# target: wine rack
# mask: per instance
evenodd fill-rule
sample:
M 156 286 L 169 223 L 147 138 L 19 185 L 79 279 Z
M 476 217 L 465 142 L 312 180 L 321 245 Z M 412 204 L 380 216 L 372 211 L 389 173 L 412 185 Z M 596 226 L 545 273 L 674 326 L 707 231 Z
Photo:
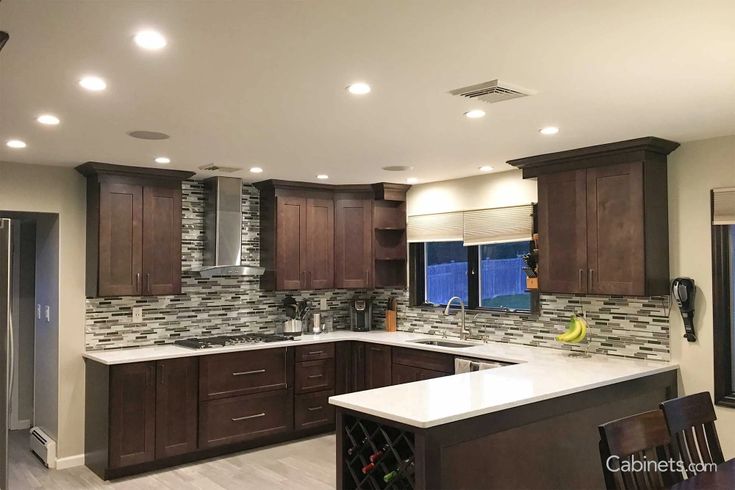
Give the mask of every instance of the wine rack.
M 371 421 L 350 416 L 345 416 L 344 425 L 344 439 L 342 460 L 344 465 L 344 480 L 347 488 L 358 490 L 413 490 L 415 482 L 414 453 L 414 437 L 412 433 Z

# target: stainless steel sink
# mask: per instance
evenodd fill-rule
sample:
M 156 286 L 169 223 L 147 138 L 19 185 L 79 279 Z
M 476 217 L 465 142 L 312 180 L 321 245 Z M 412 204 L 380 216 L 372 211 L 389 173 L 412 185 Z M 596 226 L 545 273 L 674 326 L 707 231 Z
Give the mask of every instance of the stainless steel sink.
M 473 346 L 477 344 L 458 342 L 446 340 L 422 339 L 417 340 L 409 341 L 411 343 L 439 346 L 439 347 L 456 348 L 465 348 Z

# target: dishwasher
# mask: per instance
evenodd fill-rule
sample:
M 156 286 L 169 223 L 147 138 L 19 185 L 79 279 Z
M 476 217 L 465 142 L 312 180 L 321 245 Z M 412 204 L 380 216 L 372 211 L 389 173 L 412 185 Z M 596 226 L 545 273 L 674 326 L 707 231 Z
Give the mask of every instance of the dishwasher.
M 459 358 L 455 358 L 454 363 L 454 374 L 471 372 L 488 369 L 492 369 L 509 365 L 509 363 L 505 363 L 500 361 L 486 360 Z

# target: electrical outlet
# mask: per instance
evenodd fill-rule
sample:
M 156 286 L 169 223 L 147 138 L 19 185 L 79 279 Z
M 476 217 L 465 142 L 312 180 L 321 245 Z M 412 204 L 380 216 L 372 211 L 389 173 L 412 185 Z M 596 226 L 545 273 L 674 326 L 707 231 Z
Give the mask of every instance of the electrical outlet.
M 320 310 L 325 311 L 329 308 L 327 306 L 327 302 L 326 298 L 321 298 L 320 301 Z
M 133 307 L 132 310 L 132 322 L 135 323 L 142 323 L 143 321 L 143 308 L 141 307 Z
M 51 320 L 51 316 L 50 307 L 49 305 L 45 305 L 44 310 L 44 318 L 47 323 L 49 323 Z

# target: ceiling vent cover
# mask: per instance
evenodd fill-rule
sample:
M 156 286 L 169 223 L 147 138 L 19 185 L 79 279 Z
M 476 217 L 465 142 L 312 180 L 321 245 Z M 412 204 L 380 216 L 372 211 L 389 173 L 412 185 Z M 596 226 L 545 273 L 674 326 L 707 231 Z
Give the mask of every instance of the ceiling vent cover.
M 464 97 L 472 99 L 477 99 L 487 103 L 494 103 L 535 94 L 535 91 L 515 85 L 497 79 L 491 81 L 478 84 L 449 91 L 450 94 Z
M 243 169 L 233 167 L 223 166 L 212 163 L 199 167 L 200 170 L 213 172 L 232 173 L 238 172 Z

